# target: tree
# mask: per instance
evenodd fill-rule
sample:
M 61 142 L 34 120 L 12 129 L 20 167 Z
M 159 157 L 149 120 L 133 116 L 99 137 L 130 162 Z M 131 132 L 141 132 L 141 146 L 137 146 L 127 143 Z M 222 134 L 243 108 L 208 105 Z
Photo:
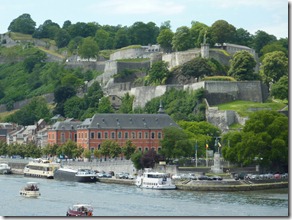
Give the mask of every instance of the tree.
M 96 42 L 92 37 L 86 37 L 88 38 L 84 38 L 80 46 L 79 51 L 78 51 L 81 57 L 86 59 L 93 58 L 97 57 L 99 52 L 99 48 L 97 43 Z
M 57 150 L 57 154 L 60 155 L 65 155 L 69 158 L 73 158 L 80 157 L 84 150 L 82 147 L 77 145 L 77 143 L 69 139 L 66 143 L 60 146 Z
M 114 110 L 108 97 L 102 97 L 100 100 L 97 111 L 99 113 L 113 113 L 114 111 Z
M 273 98 L 276 98 L 284 100 L 288 100 L 289 96 L 289 81 L 288 76 L 285 75 L 280 78 L 278 82 L 274 83 L 271 88 L 271 95 L 275 97 Z
M 47 57 L 46 53 L 45 53 L 42 51 L 38 50 L 36 51 L 31 55 L 26 58 L 25 59 L 23 62 L 24 67 L 30 74 L 33 71 L 34 67 L 38 64 L 44 64 L 45 61 Z
M 235 161 L 239 164 L 248 165 L 255 163 L 260 164 L 260 166 L 271 171 L 287 172 L 288 168 L 288 129 L 289 125 L 288 121 L 288 117 L 275 111 L 264 110 L 253 113 L 246 122 L 242 131 L 234 133 L 230 132 L 223 136 L 224 143 L 229 142 L 226 149 L 222 148 L 223 157 L 228 160 Z
M 56 34 L 60 29 L 60 26 L 56 23 L 55 23 L 50 20 L 46 20 L 45 22 L 36 29 L 33 35 L 34 38 L 45 38 L 54 39 Z
M 164 61 L 158 61 L 154 63 L 153 63 L 151 67 L 147 76 L 146 77 L 146 81 L 148 85 L 158 85 L 165 84 L 166 81 L 169 75 L 168 65 L 169 64 Z
M 71 118 L 80 119 L 80 118 L 84 112 L 84 101 L 83 99 L 76 96 L 73 96 L 65 101 L 64 106 L 64 116 L 68 118 Z
M 178 28 L 174 34 L 172 41 L 172 48 L 177 51 L 183 51 L 189 49 L 193 47 L 192 40 L 190 32 L 190 29 L 186 26 L 182 26 Z
M 197 78 L 206 76 L 211 75 L 212 75 L 212 70 L 209 64 L 207 59 L 201 57 L 197 57 L 185 63 L 181 66 L 181 74 L 185 76 Z
M 253 38 L 253 47 L 258 54 L 259 52 L 259 56 L 262 56 L 261 51 L 262 48 L 266 45 L 277 40 L 277 39 L 274 35 L 270 35 L 264 31 L 258 30 L 255 34 Z
M 122 103 L 120 107 L 118 112 L 123 113 L 132 113 L 132 109 L 133 105 L 134 96 L 130 96 L 128 92 L 122 97 Z
M 265 54 L 264 58 L 262 62 L 260 73 L 262 75 L 264 83 L 269 86 L 271 84 L 269 83 L 274 83 L 278 81 L 281 77 L 285 75 L 288 76 L 288 59 L 284 53 L 285 52 L 279 51 L 275 51 L 270 53 Z
M 128 30 L 126 28 L 122 28 L 118 30 L 115 35 L 114 44 L 114 48 L 118 49 L 130 45 L 130 39 L 128 35 Z
M 160 154 L 162 155 L 168 160 L 181 157 L 185 157 L 189 156 L 194 155 L 192 144 L 189 140 L 187 135 L 182 129 L 175 127 L 167 127 L 163 129 L 164 138 L 160 141 L 162 148 Z
M 134 146 L 130 140 L 127 140 L 125 146 L 122 147 L 122 152 L 127 160 L 129 160 L 134 152 L 135 152 L 136 148 L 136 146 Z
M 157 155 L 156 151 L 154 149 L 150 149 L 150 150 L 145 152 L 142 156 L 140 160 L 141 162 L 142 168 L 153 168 L 155 165 L 159 160 L 159 155 Z
M 88 89 L 88 91 L 84 98 L 84 100 L 86 108 L 91 108 L 89 107 L 96 108 L 97 108 L 99 104 L 100 99 L 103 97 L 103 92 L 101 87 L 99 83 L 100 82 L 95 81 Z
M 233 43 L 236 36 L 236 29 L 235 27 L 224 20 L 218 20 L 214 22 L 210 28 L 211 40 L 214 44 L 217 43 L 221 44 L 226 43 Z
M 102 156 L 103 155 L 105 157 L 117 157 L 121 152 L 121 148 L 116 141 L 110 140 L 106 140 L 103 142 L 102 143 L 100 147 L 100 150 L 99 150 Z
M 236 52 L 230 62 L 230 68 L 228 72 L 228 75 L 233 76 L 235 79 L 240 80 L 253 80 L 254 78 L 254 69 L 256 65 L 256 62 L 253 56 L 249 52 L 245 51 L 238 51 L 240 52 Z
M 252 41 L 253 39 L 251 34 L 246 30 L 242 28 L 238 28 L 240 29 L 236 29 L 236 35 L 235 40 L 234 40 L 236 44 L 240 45 L 249 46 L 247 47 L 252 47 Z
M 30 34 L 34 33 L 36 24 L 31 18 L 30 14 L 25 14 L 27 13 L 23 14 L 17 18 L 13 20 L 10 24 L 8 28 L 9 31 L 22 33 L 25 34 Z
M 142 157 L 142 152 L 140 151 L 136 151 L 136 152 L 132 154 L 131 159 L 131 160 L 133 163 L 135 168 L 138 170 L 142 169 L 141 159 Z
M 131 44 L 142 45 L 155 44 L 156 42 L 157 37 L 159 33 L 159 29 L 154 22 L 149 22 L 146 24 L 142 22 L 136 22 L 131 26 L 130 25 L 129 30 L 128 35 L 129 35 L 131 40 Z
M 110 37 L 110 33 L 103 29 L 100 29 L 96 31 L 95 38 L 96 41 L 100 50 L 109 49 L 108 40 L 109 42 Z
M 191 26 L 190 31 L 192 38 L 193 44 L 194 46 L 199 48 L 203 42 L 204 40 L 204 35 L 205 33 L 209 33 L 209 27 L 207 25 L 197 21 L 192 21 L 192 28 Z
M 91 151 L 89 149 L 85 149 L 83 152 L 83 157 L 88 159 L 89 161 L 91 158 Z
M 170 29 L 165 29 L 167 28 L 163 29 L 162 29 L 159 34 L 157 38 L 157 41 L 164 50 L 166 52 L 171 52 L 172 45 L 172 41 L 174 34 Z
M 60 29 L 56 32 L 55 36 L 54 40 L 55 40 L 57 47 L 60 48 L 67 46 L 70 41 L 70 39 L 71 39 L 69 34 L 66 30 L 62 29 Z

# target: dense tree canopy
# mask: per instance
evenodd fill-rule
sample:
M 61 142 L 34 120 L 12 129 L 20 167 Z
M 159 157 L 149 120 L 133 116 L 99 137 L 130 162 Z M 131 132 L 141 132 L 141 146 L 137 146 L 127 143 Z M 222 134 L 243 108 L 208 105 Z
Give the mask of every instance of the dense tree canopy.
M 230 68 L 228 72 L 229 75 L 240 81 L 243 80 L 250 80 L 254 79 L 254 69 L 256 65 L 256 62 L 253 56 L 249 52 L 245 51 L 238 51 L 240 52 L 236 52 L 230 62 L 231 63 Z
M 249 165 L 254 163 L 258 164 L 267 169 L 280 172 L 287 171 L 288 167 L 288 159 L 289 155 L 288 150 L 288 127 L 289 129 L 288 117 L 275 111 L 264 110 L 253 113 L 246 122 L 245 126 L 241 132 L 229 132 L 222 137 L 226 146 L 222 148 L 222 151 L 224 158 L 232 162 L 245 165 Z
M 269 86 L 270 83 L 274 83 L 278 81 L 282 76 L 288 76 L 288 59 L 283 51 L 275 51 L 270 53 L 265 54 L 263 61 L 262 60 L 261 70 L 260 72 L 263 78 L 264 83 L 265 83 Z
M 30 14 L 24 14 L 20 15 L 19 17 L 13 20 L 10 24 L 8 28 L 9 31 L 22 33 L 25 34 L 33 34 L 35 30 L 36 22 L 32 20 Z
M 235 41 L 236 35 L 236 29 L 235 27 L 224 20 L 216 20 L 212 25 L 210 29 L 211 33 L 211 42 L 216 43 L 222 44 L 228 42 L 232 43 Z

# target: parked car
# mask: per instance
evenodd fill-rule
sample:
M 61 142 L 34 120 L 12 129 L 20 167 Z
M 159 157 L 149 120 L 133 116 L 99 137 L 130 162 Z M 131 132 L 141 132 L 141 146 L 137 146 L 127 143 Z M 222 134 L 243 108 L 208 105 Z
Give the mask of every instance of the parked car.
M 118 179 L 128 179 L 129 177 L 129 173 L 121 172 L 122 173 L 118 173 L 114 176 Z
M 212 180 L 216 180 L 220 181 L 224 179 L 223 178 L 219 176 L 212 176 L 212 178 L 211 176 Z

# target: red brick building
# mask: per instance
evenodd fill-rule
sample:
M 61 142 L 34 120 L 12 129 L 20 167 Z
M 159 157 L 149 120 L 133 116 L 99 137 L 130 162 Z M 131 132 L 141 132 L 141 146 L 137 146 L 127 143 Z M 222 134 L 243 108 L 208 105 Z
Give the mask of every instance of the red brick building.
M 131 140 L 134 145 L 141 151 L 146 151 L 152 149 L 159 151 L 161 147 L 160 145 L 160 141 L 163 137 L 162 129 L 166 127 L 173 126 L 180 127 L 166 114 L 95 114 L 92 118 L 86 119 L 84 122 L 77 126 L 77 144 L 83 147 L 92 151 L 96 148 L 99 149 L 102 142 L 106 140 L 113 140 L 117 141 L 120 146 L 124 146 L 127 140 Z
M 67 121 L 59 121 L 54 124 L 51 129 L 48 130 L 48 137 L 47 142 L 49 145 L 58 144 L 56 145 L 61 145 L 67 142 L 69 139 L 75 142 L 77 142 L 77 126 L 81 124 L 83 122 L 79 121 L 65 120 Z

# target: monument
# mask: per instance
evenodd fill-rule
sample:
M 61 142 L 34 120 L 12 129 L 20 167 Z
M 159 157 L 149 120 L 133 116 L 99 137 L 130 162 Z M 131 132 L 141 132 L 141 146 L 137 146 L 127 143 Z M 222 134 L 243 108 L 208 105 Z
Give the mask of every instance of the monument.
M 201 57 L 203 58 L 207 58 L 205 59 L 209 58 L 209 45 L 210 44 L 206 43 L 207 37 L 206 38 L 207 31 L 205 31 L 203 42 L 201 45 Z
M 214 164 L 215 165 L 211 166 L 211 172 L 216 173 L 223 173 L 223 169 L 221 168 L 220 159 L 220 151 L 219 151 L 221 144 L 219 142 L 218 137 L 216 137 L 215 142 L 215 147 L 219 146 L 218 147 L 218 152 L 214 153 Z

